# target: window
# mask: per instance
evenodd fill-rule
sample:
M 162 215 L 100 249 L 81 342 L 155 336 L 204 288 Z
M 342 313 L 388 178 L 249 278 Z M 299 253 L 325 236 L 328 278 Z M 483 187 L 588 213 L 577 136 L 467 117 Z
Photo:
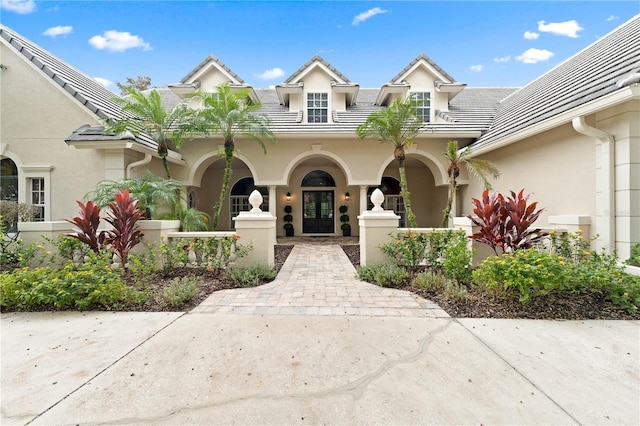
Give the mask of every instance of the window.
M 404 228 L 407 223 L 406 212 L 403 200 L 400 194 L 401 190 L 400 183 L 396 178 L 385 176 L 382 179 L 381 185 L 378 187 L 369 187 L 367 194 L 368 204 L 367 209 L 370 210 L 373 208 L 373 204 L 370 199 L 373 192 L 376 188 L 378 188 L 383 192 L 385 199 L 382 207 L 386 210 L 393 210 L 395 214 L 400 215 L 399 227 Z
M 307 114 L 309 123 L 328 123 L 328 97 L 327 93 L 307 93 Z
M 424 122 L 430 122 L 430 92 L 415 92 L 411 94 L 411 98 L 412 102 L 416 108 L 417 114 L 420 119 Z
M 34 221 L 45 221 L 45 182 L 44 178 L 31 178 L 31 204 L 37 209 L 35 214 Z
M 3 200 L 18 202 L 18 171 L 15 162 L 8 158 L 4 158 L 0 160 L 0 199 Z
M 314 170 L 314 171 L 307 173 L 303 179 L 301 186 L 304 187 L 335 187 L 336 185 L 334 180 L 332 176 L 328 173 L 322 170 Z

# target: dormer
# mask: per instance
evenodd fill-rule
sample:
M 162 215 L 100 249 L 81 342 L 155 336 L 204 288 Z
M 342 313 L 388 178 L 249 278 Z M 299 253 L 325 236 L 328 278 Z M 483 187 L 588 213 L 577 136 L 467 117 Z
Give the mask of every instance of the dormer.
M 183 78 L 180 83 L 170 84 L 168 86 L 176 95 L 183 99 L 191 98 L 199 90 L 206 92 L 215 92 L 217 86 L 227 83 L 232 88 L 251 89 L 250 97 L 252 101 L 257 102 L 257 97 L 251 86 L 248 84 L 214 55 L 209 55 Z
M 464 89 L 467 84 L 458 82 L 426 55 L 420 54 L 401 71 L 387 83 L 383 85 L 375 101 L 375 105 L 388 105 L 399 97 L 414 96 L 418 102 L 420 114 L 425 122 L 435 121 L 435 110 L 448 111 L 449 101 Z
M 335 68 L 321 57 L 316 55 L 290 76 L 284 83 L 276 85 L 275 89 L 281 105 L 288 106 L 291 112 L 302 112 L 303 116 L 302 123 L 333 123 L 333 111 L 345 111 L 346 107 L 354 104 L 360 86 L 352 82 Z

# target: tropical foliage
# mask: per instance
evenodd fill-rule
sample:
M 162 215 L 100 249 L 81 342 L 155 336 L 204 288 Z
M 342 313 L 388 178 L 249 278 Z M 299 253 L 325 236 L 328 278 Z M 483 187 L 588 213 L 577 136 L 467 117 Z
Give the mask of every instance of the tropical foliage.
M 133 87 L 124 87 L 127 96 L 120 98 L 113 98 L 112 101 L 120 105 L 127 116 L 123 118 L 111 119 L 107 121 L 107 132 L 120 133 L 128 131 L 136 135 L 145 134 L 153 139 L 157 144 L 157 152 L 162 161 L 167 178 L 171 178 L 167 159 L 170 143 L 174 144 L 177 148 L 181 146 L 187 133 L 193 130 L 192 125 L 194 117 L 193 111 L 187 107 L 185 103 L 181 103 L 171 110 L 167 111 L 160 95 L 156 90 L 152 90 L 147 93 L 140 91 Z
M 232 89 L 227 83 L 217 87 L 215 93 L 201 93 L 199 97 L 202 103 L 202 108 L 198 113 L 198 131 L 205 134 L 218 134 L 224 138 L 224 151 L 225 165 L 223 181 L 219 197 L 214 207 L 213 224 L 213 230 L 217 229 L 220 214 L 229 189 L 232 173 L 232 163 L 236 148 L 235 143 L 236 137 L 242 137 L 257 142 L 266 154 L 265 141 L 275 142 L 275 137 L 269 128 L 269 120 L 264 116 L 256 114 L 256 110 L 260 107 L 259 103 L 252 102 L 249 97 L 250 89 Z
M 417 116 L 416 101 L 411 98 L 397 98 L 388 108 L 371 113 L 363 123 L 357 127 L 356 132 L 358 138 L 363 139 L 370 136 L 377 137 L 381 143 L 391 143 L 394 148 L 394 157 L 397 162 L 400 176 L 401 193 L 404 203 L 409 227 L 417 227 L 416 217 L 412 210 L 410 195 L 408 188 L 405 165 L 405 149 L 411 146 L 415 137 L 419 134 L 423 121 Z
M 496 167 L 490 162 L 486 160 L 477 158 L 472 158 L 472 150 L 468 147 L 459 150 L 457 141 L 452 140 L 448 142 L 447 149 L 444 155 L 447 159 L 449 164 L 447 169 L 448 179 L 448 195 L 447 204 L 443 214 L 442 227 L 448 227 L 451 213 L 452 206 L 454 202 L 458 187 L 457 179 L 460 173 L 460 167 L 465 166 L 469 173 L 473 176 L 481 180 L 485 189 L 489 190 L 493 189 L 489 181 L 489 177 L 498 178 L 500 173 Z
M 536 210 L 538 202 L 528 203 L 529 195 L 523 196 L 524 188 L 517 195 L 512 190 L 510 196 L 506 197 L 498 193 L 490 195 L 488 190 L 483 191 L 481 199 L 472 198 L 474 216 L 468 215 L 474 225 L 479 226 L 480 230 L 470 236 L 473 240 L 490 246 L 496 254 L 508 252 L 513 252 L 519 249 L 526 249 L 543 240 L 549 234 L 538 229 L 530 229 L 531 225 L 537 220 L 543 209 Z

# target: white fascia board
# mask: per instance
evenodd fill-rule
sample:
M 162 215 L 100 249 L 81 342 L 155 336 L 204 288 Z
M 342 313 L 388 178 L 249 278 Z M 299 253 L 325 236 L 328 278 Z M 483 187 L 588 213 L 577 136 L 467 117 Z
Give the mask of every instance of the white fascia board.
M 323 64 L 319 61 L 316 61 L 310 65 L 304 70 L 300 72 L 300 73 L 292 83 L 297 83 L 301 81 L 307 74 L 317 67 L 321 68 L 322 70 L 334 80 L 340 83 L 346 84 L 346 82 L 330 69 Z
M 451 83 L 451 81 L 442 74 L 424 59 L 422 58 L 408 70 L 395 81 L 401 81 L 405 80 L 408 75 L 415 71 L 418 67 L 422 67 L 426 68 L 429 73 L 433 76 L 435 80 L 439 80 L 446 83 Z
M 604 109 L 612 107 L 630 100 L 640 98 L 640 83 L 604 96 L 603 97 L 565 112 L 527 128 L 518 131 L 484 146 L 477 148 L 473 148 L 471 156 L 472 158 L 498 149 L 507 146 L 520 140 L 525 139 L 571 122 L 573 118 L 587 115 L 595 113 Z
M 77 149 L 127 149 L 145 154 L 157 155 L 157 151 L 149 148 L 137 143 L 129 141 L 66 141 L 67 144 L 76 148 Z M 185 165 L 186 162 L 179 153 L 169 150 L 168 152 L 167 161 L 176 164 Z

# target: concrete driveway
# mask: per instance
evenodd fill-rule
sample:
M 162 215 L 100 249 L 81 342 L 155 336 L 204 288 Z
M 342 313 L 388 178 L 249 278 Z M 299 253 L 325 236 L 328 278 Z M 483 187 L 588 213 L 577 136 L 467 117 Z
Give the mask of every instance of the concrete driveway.
M 587 424 L 640 425 L 640 321 L 547 321 L 351 316 L 275 315 L 233 315 L 217 313 L 90 313 L 13 313 L 0 315 L 2 360 L 1 425 L 20 424 L 67 425 L 85 424 Z

